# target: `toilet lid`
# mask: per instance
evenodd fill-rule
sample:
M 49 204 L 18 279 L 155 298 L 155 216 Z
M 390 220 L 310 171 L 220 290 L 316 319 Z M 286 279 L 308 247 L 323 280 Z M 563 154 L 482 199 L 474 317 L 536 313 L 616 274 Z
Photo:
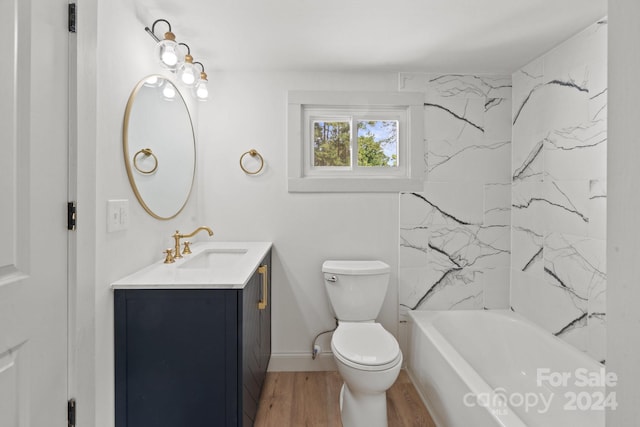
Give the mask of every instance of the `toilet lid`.
M 397 359 L 400 353 L 399 346 L 394 336 L 387 331 L 378 323 L 342 323 L 336 330 L 333 335 L 332 344 L 333 349 L 343 358 L 358 365 L 375 366 L 385 365 L 390 363 Z

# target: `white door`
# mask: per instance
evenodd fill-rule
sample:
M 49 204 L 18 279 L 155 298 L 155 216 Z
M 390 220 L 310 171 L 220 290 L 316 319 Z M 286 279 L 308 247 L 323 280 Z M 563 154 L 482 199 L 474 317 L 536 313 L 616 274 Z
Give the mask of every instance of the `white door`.
M 0 427 L 66 427 L 67 375 L 67 254 L 66 203 L 68 171 L 67 135 L 68 115 L 68 36 L 66 25 L 67 3 L 60 0 L 0 0 L 0 39 L 3 45 L 0 72 Z

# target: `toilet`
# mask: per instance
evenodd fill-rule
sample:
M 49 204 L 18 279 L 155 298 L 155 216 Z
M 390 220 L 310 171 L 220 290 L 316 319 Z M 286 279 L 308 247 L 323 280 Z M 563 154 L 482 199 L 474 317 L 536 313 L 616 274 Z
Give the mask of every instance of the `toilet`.
M 324 262 L 322 266 L 325 286 L 332 306 L 338 321 L 338 326 L 333 335 L 331 346 L 339 372 L 344 382 L 340 394 L 340 404 L 343 427 L 387 427 L 387 415 L 386 392 L 398 377 L 403 358 L 397 340 L 379 324 L 375 322 L 385 297 L 389 280 L 390 266 L 381 261 L 360 261 L 330 260 Z

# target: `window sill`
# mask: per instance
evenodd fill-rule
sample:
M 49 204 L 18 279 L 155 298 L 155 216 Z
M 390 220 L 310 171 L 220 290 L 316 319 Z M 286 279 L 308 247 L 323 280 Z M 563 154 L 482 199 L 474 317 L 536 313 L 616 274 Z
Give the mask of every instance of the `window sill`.
M 424 182 L 420 179 L 398 178 L 379 178 L 381 177 L 361 178 L 306 177 L 304 178 L 288 178 L 288 192 L 292 193 L 299 192 L 322 192 L 343 193 L 356 192 L 360 193 L 365 192 L 376 193 L 391 192 L 414 191 L 423 191 Z

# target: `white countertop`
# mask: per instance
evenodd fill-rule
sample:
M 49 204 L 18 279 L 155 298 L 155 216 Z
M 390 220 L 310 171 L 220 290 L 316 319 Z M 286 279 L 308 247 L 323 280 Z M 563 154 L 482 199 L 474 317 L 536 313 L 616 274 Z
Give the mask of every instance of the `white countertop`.
M 187 255 L 170 264 L 166 264 L 161 260 L 111 284 L 111 289 L 242 289 L 246 284 L 272 246 L 272 242 L 204 242 L 191 245 L 192 254 Z

